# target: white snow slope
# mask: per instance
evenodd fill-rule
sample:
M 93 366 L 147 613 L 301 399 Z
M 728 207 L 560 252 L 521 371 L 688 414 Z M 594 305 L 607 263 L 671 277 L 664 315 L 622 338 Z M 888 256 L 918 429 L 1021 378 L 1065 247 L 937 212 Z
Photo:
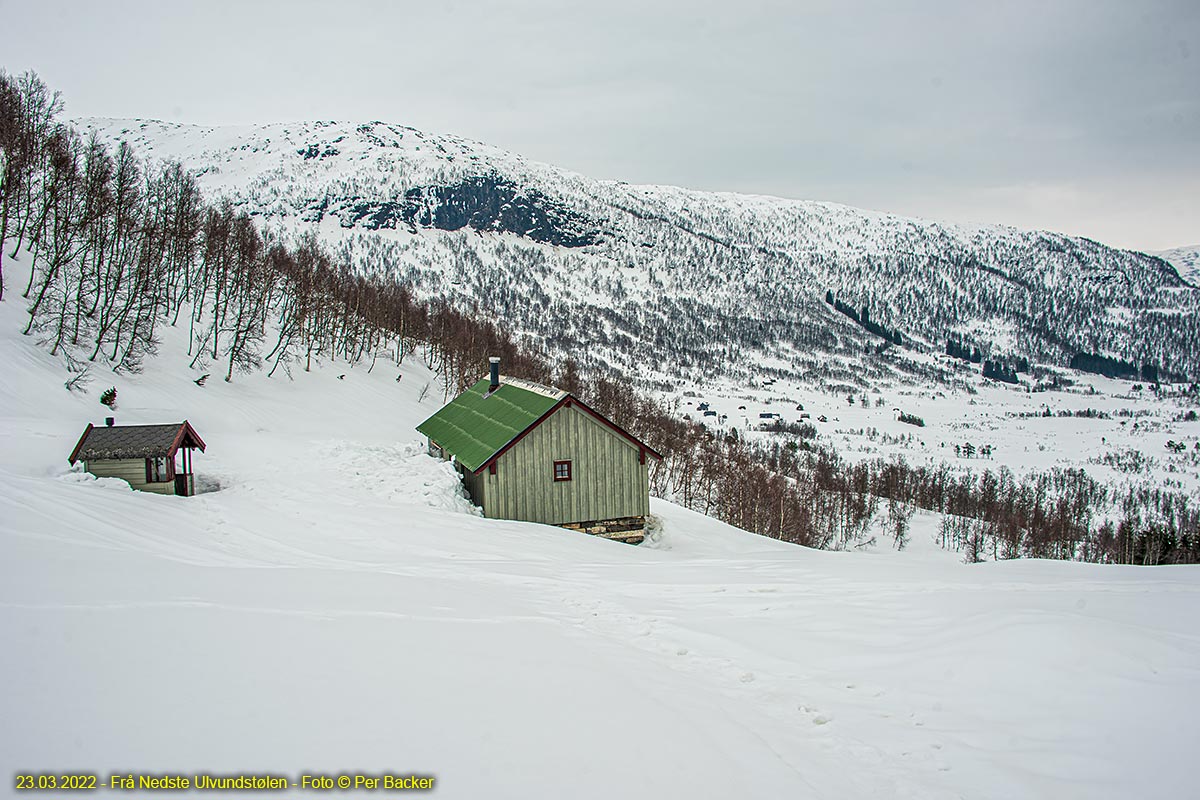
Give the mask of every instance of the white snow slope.
M 436 796 L 451 798 L 1178 798 L 1194 795 L 1193 756 L 1200 733 L 1200 568 L 1123 568 L 1031 561 L 965 565 L 931 545 L 932 519 L 918 517 L 913 545 L 903 552 L 821 553 L 756 537 L 657 500 L 662 537 L 636 548 L 540 525 L 482 520 L 462 497 L 451 469 L 424 455 L 412 427 L 440 404 L 440 391 L 416 400 L 430 376 L 418 365 L 366 371 L 328 364 L 290 380 L 256 375 L 195 386 L 171 336 L 143 376 L 99 374 L 88 395 L 68 393 L 55 361 L 18 332 L 24 313 L 12 294 L 0 307 L 0 768 L 7 794 L 15 794 L 15 773 L 148 774 L 426 774 L 436 776 Z M 203 483 L 221 488 L 192 498 L 157 497 L 68 469 L 65 460 L 87 421 L 101 422 L 100 389 L 117 386 L 119 423 L 190 420 L 209 446 L 194 462 Z
M 1194 285 L 1200 283 L 1200 244 L 1160 251 L 1156 254 L 1162 257 L 1172 264 L 1180 275 L 1182 277 Z

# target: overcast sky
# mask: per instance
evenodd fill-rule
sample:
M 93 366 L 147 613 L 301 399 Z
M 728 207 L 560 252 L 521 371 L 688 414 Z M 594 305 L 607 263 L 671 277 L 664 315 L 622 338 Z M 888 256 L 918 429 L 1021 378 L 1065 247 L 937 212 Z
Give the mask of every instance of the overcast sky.
M 376 2 L 246 2 L 0 0 L 0 66 L 12 73 L 32 69 L 64 94 L 69 115 L 139 117 L 208 124 L 313 119 L 382 120 L 476 139 L 596 177 L 832 201 L 910 215 L 965 222 L 995 222 L 1085 235 L 1118 246 L 1149 250 L 1200 243 L 1200 1 L 882 2 L 688 2 L 604 0 L 579 4 L 569 0 Z

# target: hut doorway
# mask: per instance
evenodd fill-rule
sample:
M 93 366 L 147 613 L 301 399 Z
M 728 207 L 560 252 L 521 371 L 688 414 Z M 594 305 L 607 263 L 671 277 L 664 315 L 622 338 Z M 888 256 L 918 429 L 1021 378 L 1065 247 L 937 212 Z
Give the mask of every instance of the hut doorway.
M 187 497 L 194 495 L 195 491 L 194 478 L 191 461 L 191 447 L 184 447 L 180 448 L 180 464 L 174 473 L 175 495 Z

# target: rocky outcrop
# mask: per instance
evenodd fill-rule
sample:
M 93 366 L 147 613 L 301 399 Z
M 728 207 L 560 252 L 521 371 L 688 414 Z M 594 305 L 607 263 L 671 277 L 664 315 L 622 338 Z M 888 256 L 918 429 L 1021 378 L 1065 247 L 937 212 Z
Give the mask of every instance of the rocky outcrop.
M 532 188 L 523 188 L 496 176 L 469 177 L 453 185 L 418 187 L 407 190 L 402 200 L 382 201 L 358 201 L 349 206 L 341 216 L 343 227 L 360 226 L 370 229 L 394 228 L 401 224 L 417 227 L 457 230 L 467 227 L 480 231 L 512 233 L 542 243 L 566 247 L 579 247 L 601 243 L 602 239 L 598 226 L 565 205 Z

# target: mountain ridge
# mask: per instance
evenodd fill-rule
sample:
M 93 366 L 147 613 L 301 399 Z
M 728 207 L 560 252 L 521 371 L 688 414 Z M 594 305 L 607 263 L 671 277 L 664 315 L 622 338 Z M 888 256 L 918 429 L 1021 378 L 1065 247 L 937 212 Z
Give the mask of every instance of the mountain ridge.
M 1180 276 L 1193 285 L 1200 285 L 1200 244 L 1194 244 L 1155 252 L 1154 254 L 1171 263 L 1176 269 Z
M 935 222 L 824 202 L 596 180 L 470 140 L 384 123 L 275 123 L 259 126 L 197 126 L 141 120 L 78 120 L 108 140 L 126 139 L 145 156 L 180 160 L 197 175 L 206 194 L 227 199 L 268 223 L 293 233 L 314 230 L 362 272 L 401 276 L 421 295 L 442 297 L 452 305 L 494 316 L 548 351 L 631 374 L 657 362 L 654 378 L 670 382 L 697 366 L 749 376 L 771 361 L 822 380 L 874 371 L 929 371 L 908 355 L 942 352 L 950 338 L 975 344 L 987 358 L 1064 366 L 1080 352 L 1155 364 L 1181 376 L 1200 374 L 1200 296 L 1159 256 L 1111 248 L 1090 239 L 996 225 L 973 226 Z M 902 346 L 862 364 L 862 354 L 893 338 L 872 334 L 864 320 L 900 335 Z M 850 317 L 824 302 L 827 292 L 856 314 Z

